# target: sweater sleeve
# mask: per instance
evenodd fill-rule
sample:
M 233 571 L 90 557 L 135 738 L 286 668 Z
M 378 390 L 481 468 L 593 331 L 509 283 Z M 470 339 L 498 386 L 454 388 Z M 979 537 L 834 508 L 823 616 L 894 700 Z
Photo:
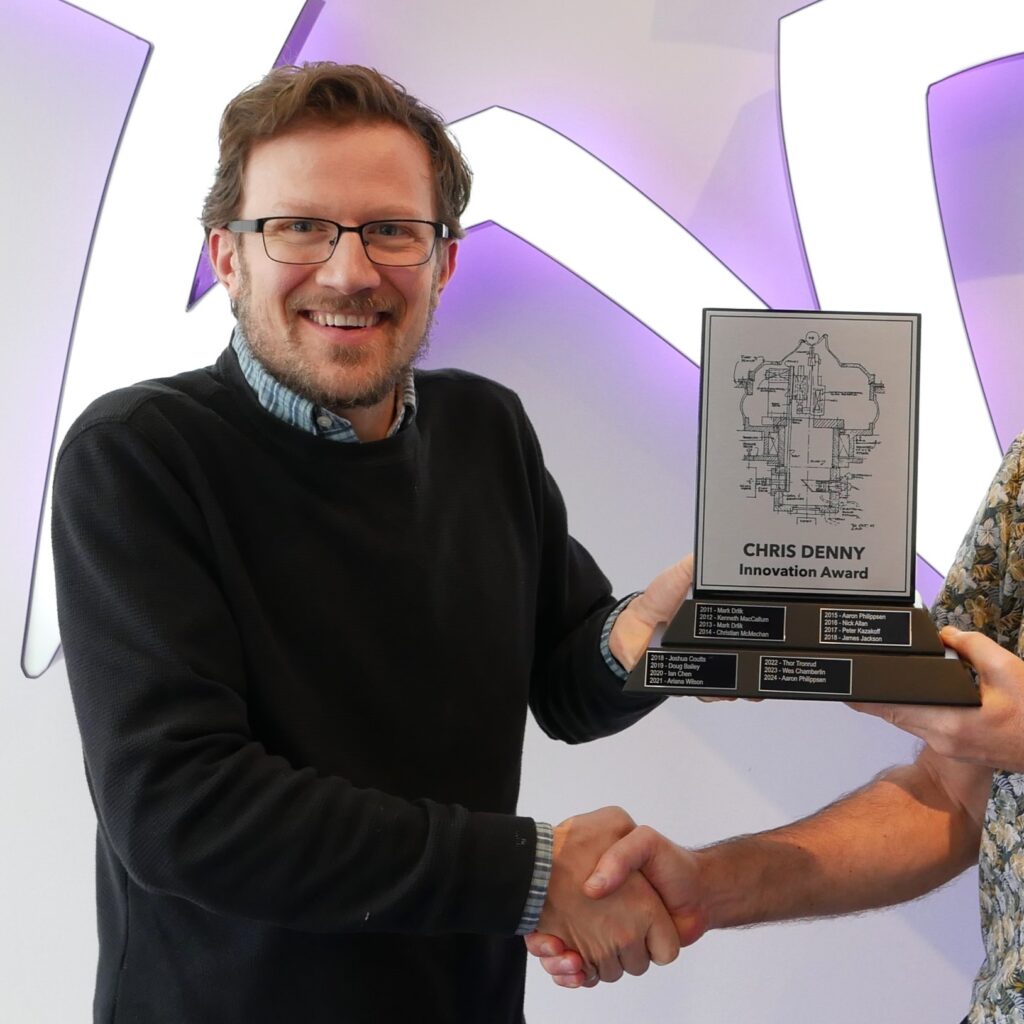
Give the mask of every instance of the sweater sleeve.
M 602 650 L 602 632 L 617 600 L 611 596 L 611 585 L 587 550 L 569 534 L 566 507 L 556 483 L 543 465 L 538 443 L 531 429 L 529 436 L 537 462 L 538 521 L 541 540 L 541 566 L 534 662 L 530 706 L 538 725 L 551 737 L 575 744 L 615 733 L 637 722 L 665 699 L 623 691 L 623 679 L 610 666 Z
M 474 811 L 425 799 L 409 801 L 304 767 L 296 767 L 266 750 L 250 731 L 246 674 L 238 629 L 217 577 L 217 558 L 203 517 L 186 484 L 150 442 L 127 423 L 103 420 L 75 430 L 62 449 L 55 473 L 53 535 L 61 635 L 89 780 L 101 828 L 128 875 L 143 889 L 185 899 L 216 913 L 314 932 L 513 933 L 520 919 L 533 871 L 535 836 L 532 819 Z

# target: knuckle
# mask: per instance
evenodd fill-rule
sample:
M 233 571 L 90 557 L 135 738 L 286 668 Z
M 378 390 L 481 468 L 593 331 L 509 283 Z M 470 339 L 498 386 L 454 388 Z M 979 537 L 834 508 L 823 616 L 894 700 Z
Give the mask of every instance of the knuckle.
M 607 809 L 609 812 L 614 826 L 624 833 L 632 829 L 635 823 L 630 815 L 621 806 L 612 806 Z
M 644 844 L 647 845 L 655 841 L 658 834 L 651 826 L 645 824 L 637 827 L 635 831 L 638 840 Z

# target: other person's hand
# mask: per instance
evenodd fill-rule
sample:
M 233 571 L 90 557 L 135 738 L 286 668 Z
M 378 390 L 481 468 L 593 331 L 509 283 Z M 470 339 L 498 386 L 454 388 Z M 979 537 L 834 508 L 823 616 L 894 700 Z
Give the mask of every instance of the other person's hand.
M 1024 772 L 1024 662 L 982 633 L 962 631 L 947 625 L 939 632 L 943 642 L 972 665 L 978 675 L 980 707 L 959 707 L 850 703 L 855 710 L 881 718 L 923 740 L 935 753 L 952 759 L 1013 772 Z

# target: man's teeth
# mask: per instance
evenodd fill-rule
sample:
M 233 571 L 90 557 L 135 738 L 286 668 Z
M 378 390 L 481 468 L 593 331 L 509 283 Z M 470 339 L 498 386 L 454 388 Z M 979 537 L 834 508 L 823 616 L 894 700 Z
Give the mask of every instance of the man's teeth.
M 313 311 L 307 311 L 306 316 L 319 325 L 323 326 L 353 328 L 372 327 L 380 321 L 380 313 L 365 314 L 361 315 L 317 312 Z

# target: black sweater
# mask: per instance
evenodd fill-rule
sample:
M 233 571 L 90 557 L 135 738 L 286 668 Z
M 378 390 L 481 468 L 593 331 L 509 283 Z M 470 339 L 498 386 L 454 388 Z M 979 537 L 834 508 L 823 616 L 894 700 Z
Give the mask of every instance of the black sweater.
M 625 695 L 599 655 L 599 632 L 612 602 L 606 578 L 567 533 L 564 507 L 516 396 L 498 385 L 455 371 L 418 373 L 419 408 L 414 422 L 394 438 L 363 445 L 330 443 L 287 426 L 259 408 L 229 349 L 214 367 L 113 392 L 93 404 L 68 433 L 56 467 L 53 529 L 61 633 L 98 821 L 99 961 L 95 1021 L 183 1024 L 521 1020 L 524 967 L 522 941 L 512 935 L 522 911 L 534 860 L 534 823 L 515 814 L 526 707 L 550 735 L 575 742 L 616 731 L 641 717 L 654 702 Z

